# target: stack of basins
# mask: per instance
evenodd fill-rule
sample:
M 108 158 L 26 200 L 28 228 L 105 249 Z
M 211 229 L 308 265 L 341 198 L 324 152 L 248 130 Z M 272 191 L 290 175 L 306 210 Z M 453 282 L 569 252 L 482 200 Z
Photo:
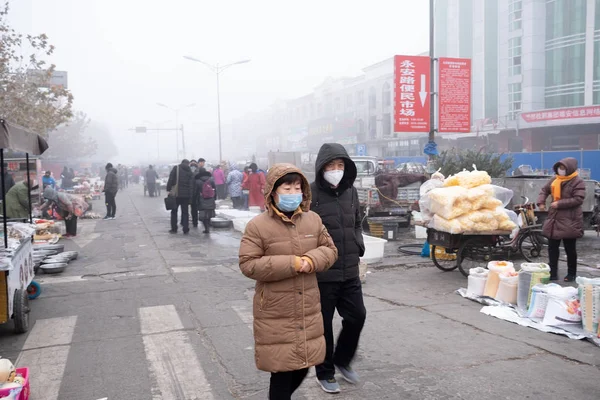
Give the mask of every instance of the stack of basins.
M 71 261 L 77 259 L 78 255 L 77 251 L 64 251 L 64 245 L 60 244 L 45 244 L 43 245 L 34 245 L 33 255 L 34 267 L 36 275 L 40 268 L 44 273 L 51 274 L 55 274 L 63 272 Z

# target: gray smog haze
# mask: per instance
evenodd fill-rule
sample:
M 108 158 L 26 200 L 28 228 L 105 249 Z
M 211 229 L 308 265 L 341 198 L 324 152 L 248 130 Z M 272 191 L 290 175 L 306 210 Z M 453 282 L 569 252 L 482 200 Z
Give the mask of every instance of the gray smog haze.
M 162 127 L 175 126 L 175 113 L 157 106 L 157 101 L 176 109 L 195 102 L 195 107 L 181 111 L 179 120 L 185 127 L 188 156 L 211 158 L 218 153 L 215 77 L 205 66 L 183 59 L 186 54 L 211 63 L 227 63 L 249 58 L 252 62 L 233 67 L 222 75 L 221 90 L 222 121 L 224 125 L 245 113 L 264 109 L 278 99 L 285 99 L 307 94 L 327 77 L 359 75 L 362 68 L 397 54 L 415 54 L 428 50 L 428 0 L 371 0 L 367 1 L 311 0 L 292 2 L 277 0 L 212 0 L 11 0 L 10 22 L 22 33 L 46 33 L 57 49 L 50 61 L 69 73 L 69 86 L 75 97 L 75 108 L 85 112 L 93 119 L 108 125 L 119 149 L 118 162 L 138 162 L 147 154 L 156 155 L 156 136 L 146 137 L 127 130 L 148 121 L 157 123 L 167 121 Z M 176 154 L 173 133 L 164 132 L 160 140 L 161 156 Z M 227 146 L 223 156 L 227 159 Z

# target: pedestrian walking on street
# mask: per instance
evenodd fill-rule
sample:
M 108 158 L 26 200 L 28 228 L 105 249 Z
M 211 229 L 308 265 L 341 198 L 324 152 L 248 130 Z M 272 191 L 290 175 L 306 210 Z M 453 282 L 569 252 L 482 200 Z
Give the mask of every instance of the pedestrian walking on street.
M 359 276 L 359 258 L 364 255 L 365 248 L 362 233 L 362 227 L 357 190 L 353 185 L 357 175 L 357 168 L 341 144 L 324 144 L 319 151 L 315 167 L 316 177 L 311 186 L 313 195 L 311 209 L 321 217 L 324 224 L 331 235 L 338 250 L 338 260 L 328 271 L 317 274 L 319 285 L 322 311 L 325 330 L 326 356 L 324 363 L 316 367 L 318 383 L 326 393 L 340 393 L 340 388 L 335 378 L 335 367 L 347 381 L 354 384 L 359 383 L 359 375 L 352 369 L 351 364 L 357 349 L 361 332 L 366 318 L 366 311 L 363 300 L 362 286 Z M 342 318 L 342 328 L 335 347 L 332 323 L 336 309 Z
M 309 368 L 323 362 L 325 355 L 325 344 L 316 273 L 326 271 L 337 259 L 337 249 L 318 215 L 309 210 L 311 195 L 309 183 L 299 169 L 290 164 L 276 164 L 270 169 L 266 179 L 265 198 L 267 212 L 260 214 L 248 223 L 241 241 L 239 257 L 240 269 L 244 275 L 256 281 L 253 305 L 256 367 L 261 371 L 271 372 L 269 394 L 269 400 L 289 400 L 306 376 Z
M 244 175 L 240 172 L 238 168 L 235 164 L 231 163 L 230 167 L 230 171 L 227 177 L 226 182 L 228 189 L 230 195 L 232 200 L 234 209 L 243 209 L 243 201 L 242 184 L 244 179 Z
M 104 186 L 105 200 L 107 211 L 107 213 L 103 220 L 114 220 L 116 217 L 116 196 L 119 189 L 119 181 L 118 172 L 111 163 L 107 163 L 106 168 L 105 166 L 106 174 Z
M 539 209 L 545 211 L 548 197 L 552 196 L 552 202 L 543 229 L 543 235 L 548 239 L 549 263 L 551 271 L 551 280 L 558 280 L 558 264 L 560 253 L 560 245 L 562 240 L 567 257 L 568 272 L 564 282 L 574 282 L 577 272 L 577 239 L 584 236 L 583 211 L 582 206 L 586 196 L 586 188 L 584 180 L 578 175 L 578 161 L 573 158 L 566 158 L 555 164 L 553 168 L 556 175 L 548 184 L 543 187 L 537 202 Z
M 198 225 L 198 219 L 202 221 L 204 228 L 203 233 L 207 234 L 210 233 L 210 226 L 211 218 L 215 217 L 216 201 L 216 197 L 217 193 L 216 189 L 216 185 L 210 173 L 204 168 L 199 168 L 198 174 L 196 175 L 194 188 L 195 188 L 194 202 L 197 204 L 198 214 L 195 224 Z
M 61 188 L 65 190 L 69 190 L 72 189 L 73 185 L 73 180 L 74 176 L 71 176 L 71 174 L 67 166 L 64 166 L 64 168 L 61 174 Z
M 264 197 L 266 180 L 265 179 L 265 175 L 261 173 L 258 173 L 258 169 L 257 164 L 253 163 L 249 166 L 247 178 L 243 184 L 243 189 L 249 190 L 248 207 L 260 207 L 261 212 L 265 210 L 265 199 Z
M 176 234 L 178 229 L 178 209 L 181 208 L 181 224 L 183 228 L 183 234 L 189 234 L 189 206 L 193 195 L 194 181 L 194 177 L 189 165 L 189 160 L 183 159 L 180 165 L 174 167 L 171 171 L 167 185 L 167 190 L 170 196 L 174 196 L 176 199 L 176 206 L 171 211 L 171 229 L 169 233 Z
M 220 165 L 216 165 L 214 170 L 212 175 L 213 175 L 214 182 L 216 186 L 217 194 L 217 199 L 222 200 L 227 198 L 225 175 Z
M 149 165 L 149 167 L 145 174 L 145 182 L 148 191 L 149 197 L 155 197 L 156 185 L 157 180 L 159 177 L 156 171 L 154 170 L 152 165 Z

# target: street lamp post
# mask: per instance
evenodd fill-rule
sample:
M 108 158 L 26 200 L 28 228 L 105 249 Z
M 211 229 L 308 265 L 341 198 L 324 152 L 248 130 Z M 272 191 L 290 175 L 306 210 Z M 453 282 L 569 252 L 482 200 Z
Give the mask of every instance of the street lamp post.
M 175 112 L 175 126 L 177 154 L 177 158 L 178 160 L 180 156 L 179 145 L 179 130 L 180 128 L 178 124 L 178 120 L 179 112 L 187 108 L 193 107 L 197 104 L 194 103 L 175 109 L 166 105 L 162 103 L 157 103 L 158 106 L 163 107 Z M 183 136 L 183 132 L 182 131 L 183 158 L 185 158 L 185 152 L 186 154 L 185 145 L 185 140 Z
M 159 162 L 160 158 L 160 145 L 159 132 L 160 134 L 159 128 L 164 124 L 171 122 L 171 120 L 155 123 L 157 122 L 153 122 L 146 120 L 142 122 L 151 126 L 153 126 L 156 131 L 156 135 L 157 155 L 157 162 Z
M 196 62 L 200 63 L 206 66 L 216 75 L 217 93 L 217 100 L 218 122 L 219 153 L 219 162 L 223 162 L 222 151 L 222 138 L 221 125 L 220 102 L 220 74 L 226 69 L 230 67 L 235 65 L 247 63 L 252 61 L 248 59 L 239 61 L 221 66 L 219 64 L 213 65 L 200 60 L 193 57 L 188 56 L 184 56 L 185 59 Z

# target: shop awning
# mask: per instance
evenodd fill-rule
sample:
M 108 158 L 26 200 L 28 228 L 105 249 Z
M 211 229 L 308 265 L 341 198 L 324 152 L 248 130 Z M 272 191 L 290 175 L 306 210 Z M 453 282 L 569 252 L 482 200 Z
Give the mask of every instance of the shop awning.
M 3 119 L 0 119 L 0 149 L 9 149 L 15 151 L 28 153 L 32 155 L 40 155 L 48 149 L 48 144 L 44 138 L 40 135 L 9 123 L 9 122 Z

